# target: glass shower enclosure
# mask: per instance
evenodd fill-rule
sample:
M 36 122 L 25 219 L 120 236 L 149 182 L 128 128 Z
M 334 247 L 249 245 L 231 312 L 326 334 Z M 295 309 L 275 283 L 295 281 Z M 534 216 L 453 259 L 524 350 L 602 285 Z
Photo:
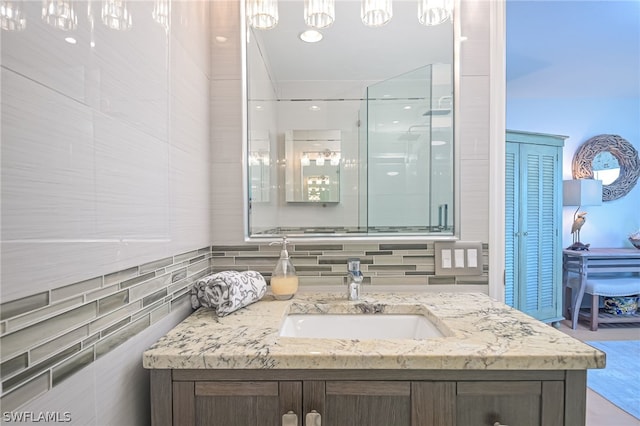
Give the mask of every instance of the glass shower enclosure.
M 451 66 L 447 64 L 435 64 L 423 67 L 396 77 L 368 86 L 361 106 L 360 165 L 367 165 L 361 168 L 360 179 L 360 223 L 365 224 L 369 233 L 400 232 L 404 234 L 421 233 L 441 233 L 447 235 L 453 234 L 454 171 L 453 122 L 453 93 L 451 81 Z

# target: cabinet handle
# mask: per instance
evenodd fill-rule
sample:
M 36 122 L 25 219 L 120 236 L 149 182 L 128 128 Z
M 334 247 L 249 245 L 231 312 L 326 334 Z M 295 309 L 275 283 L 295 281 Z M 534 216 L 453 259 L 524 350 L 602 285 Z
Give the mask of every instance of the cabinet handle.
M 282 426 L 298 426 L 298 418 L 296 414 L 292 411 L 288 411 L 288 413 L 284 414 L 282 417 Z
M 306 414 L 305 421 L 305 426 L 321 426 L 321 415 L 315 410 L 311 410 L 311 412 Z

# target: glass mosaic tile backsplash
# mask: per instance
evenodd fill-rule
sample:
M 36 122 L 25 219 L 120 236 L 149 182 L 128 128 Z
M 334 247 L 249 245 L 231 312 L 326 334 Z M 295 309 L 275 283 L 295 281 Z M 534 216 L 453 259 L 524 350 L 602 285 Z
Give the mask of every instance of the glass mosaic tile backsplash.
M 188 295 L 191 283 L 210 272 L 211 247 L 207 247 L 152 262 L 1 304 L 0 369 L 3 411 L 13 410 L 56 385 L 167 315 L 176 304 L 190 303 Z
M 188 304 L 190 287 L 196 280 L 208 274 L 225 270 L 257 270 L 268 280 L 278 258 L 280 248 L 264 244 L 229 246 L 211 246 L 169 257 L 4 303 L 0 307 L 0 373 L 2 388 L 2 405 L 4 411 L 15 409 L 55 386 L 169 314 L 174 306 Z M 483 276 L 435 276 L 434 242 L 421 243 L 399 243 L 293 244 L 289 251 L 302 286 L 335 285 L 337 291 L 341 291 L 348 257 L 360 257 L 366 286 L 487 285 L 487 246 L 483 245 Z

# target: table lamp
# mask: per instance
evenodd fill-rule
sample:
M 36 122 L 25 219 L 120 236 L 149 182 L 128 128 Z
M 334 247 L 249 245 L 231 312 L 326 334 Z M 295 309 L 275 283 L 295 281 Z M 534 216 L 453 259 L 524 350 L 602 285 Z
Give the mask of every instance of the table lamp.
M 588 249 L 588 244 L 584 244 L 580 242 L 580 230 L 586 220 L 586 211 L 579 212 L 582 206 L 594 206 L 602 204 L 602 181 L 591 179 L 577 179 L 573 180 L 567 180 L 563 181 L 563 206 L 578 206 L 573 216 L 573 223 L 571 231 L 573 238 L 573 244 L 566 249 L 575 250 L 583 250 Z

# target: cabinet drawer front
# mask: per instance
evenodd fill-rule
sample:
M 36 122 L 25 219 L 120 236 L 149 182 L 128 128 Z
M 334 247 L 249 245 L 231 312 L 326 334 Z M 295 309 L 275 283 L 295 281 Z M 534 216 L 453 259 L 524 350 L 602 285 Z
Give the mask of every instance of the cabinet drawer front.
M 326 381 L 326 395 L 352 395 L 375 396 L 410 396 L 410 382 L 369 381 Z
M 542 391 L 542 383 L 539 381 L 513 382 L 497 381 L 486 381 L 484 382 L 458 382 L 457 387 L 457 394 L 460 395 L 540 395 Z
M 195 392 L 196 396 L 278 396 L 278 391 L 279 387 L 278 382 L 195 382 Z
M 521 395 L 459 395 L 456 399 L 456 426 L 492 426 L 496 424 L 523 426 L 561 426 L 559 425 L 546 425 L 541 422 L 541 402 L 539 397 L 535 395 L 519 394 Z

